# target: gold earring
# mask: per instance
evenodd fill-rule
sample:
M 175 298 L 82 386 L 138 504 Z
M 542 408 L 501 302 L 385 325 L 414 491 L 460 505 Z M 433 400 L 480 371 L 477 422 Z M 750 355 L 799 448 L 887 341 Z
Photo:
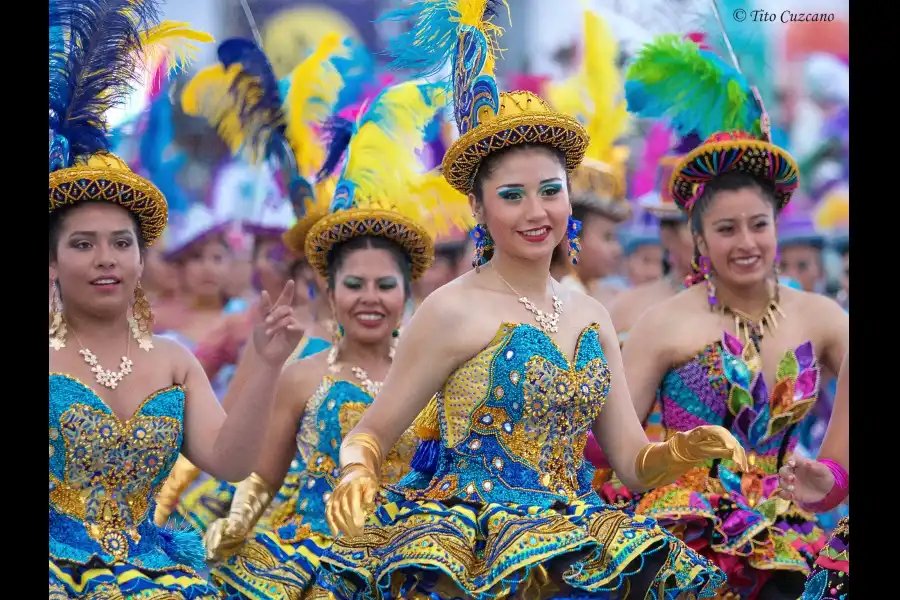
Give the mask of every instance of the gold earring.
M 129 321 L 133 337 L 137 341 L 140 348 L 148 352 L 153 349 L 152 334 L 153 316 L 149 303 L 139 281 L 134 292 L 134 302 L 132 308 L 133 317 Z
M 49 346 L 57 351 L 66 346 L 66 340 L 67 326 L 63 316 L 61 299 L 57 282 L 54 280 L 52 284 L 52 291 L 50 308 L 49 313 Z

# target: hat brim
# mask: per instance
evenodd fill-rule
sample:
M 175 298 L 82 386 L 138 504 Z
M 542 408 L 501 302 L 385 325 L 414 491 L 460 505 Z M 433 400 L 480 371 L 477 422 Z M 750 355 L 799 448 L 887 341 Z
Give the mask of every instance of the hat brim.
M 52 213 L 59 209 L 85 201 L 107 201 L 125 208 L 137 218 L 144 243 L 149 246 L 159 239 L 166 227 L 168 215 L 167 201 L 161 191 L 148 180 L 130 171 L 117 169 L 108 169 L 85 166 L 76 166 L 49 173 L 49 212 Z
M 473 191 L 474 177 L 482 160 L 493 153 L 509 147 L 526 144 L 546 145 L 561 151 L 565 157 L 567 171 L 573 172 L 582 161 L 590 141 L 588 134 L 579 121 L 566 115 L 547 112 L 527 112 L 509 116 L 502 116 L 473 128 L 458 138 L 446 152 L 442 167 L 444 175 L 450 185 L 465 195 Z
M 432 263 L 434 256 L 434 240 L 427 231 L 409 218 L 395 212 L 379 209 L 354 208 L 336 212 L 318 220 L 310 229 L 305 242 L 305 254 L 308 262 L 321 276 L 327 276 L 327 260 L 329 251 L 335 246 L 357 237 L 368 236 L 381 237 L 397 243 L 409 256 L 411 263 L 411 279 L 415 280 L 422 276 Z
M 673 202 L 663 202 L 658 192 L 651 192 L 642 196 L 638 200 L 638 206 L 643 210 L 664 221 L 683 221 L 686 217 L 685 213 Z
M 801 234 L 778 236 L 778 245 L 782 248 L 794 246 L 808 246 L 822 250 L 826 245 L 826 240 L 825 236 L 818 234 L 811 233 L 807 234 Z
M 729 172 L 743 172 L 774 183 L 776 200 L 779 209 L 784 209 L 799 186 L 799 170 L 793 157 L 785 150 L 773 144 L 761 140 L 747 139 L 733 139 L 708 142 L 698 147 L 683 157 L 673 171 L 669 186 L 674 201 L 681 210 L 688 211 L 695 197 L 698 185 L 704 185 L 716 177 Z
M 287 231 L 282 236 L 282 241 L 292 253 L 299 257 L 305 256 L 305 247 L 306 239 L 313 225 L 323 218 L 328 215 L 328 208 L 324 207 L 320 208 L 316 207 L 310 211 L 300 219 Z

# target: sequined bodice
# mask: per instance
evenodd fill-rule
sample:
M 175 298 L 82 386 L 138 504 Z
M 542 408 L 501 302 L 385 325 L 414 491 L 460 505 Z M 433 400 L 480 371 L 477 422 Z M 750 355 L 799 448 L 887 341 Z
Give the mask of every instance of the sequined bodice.
M 819 387 L 819 370 L 812 345 L 808 342 L 784 354 L 778 366 L 775 387 L 770 391 L 763 377 L 759 355 L 752 346 L 743 346 L 736 336 L 724 332 L 722 340 L 708 346 L 692 359 L 668 372 L 663 379 L 660 391 L 662 423 L 667 433 L 687 430 L 700 425 L 713 424 L 727 427 L 765 473 L 777 472 L 779 458 L 793 450 L 797 440 L 794 426 L 803 419 L 817 400 Z
M 308 404 L 297 435 L 298 457 L 305 465 L 305 469 L 299 476 L 299 488 L 295 513 L 303 517 L 301 522 L 311 530 L 319 533 L 328 534 L 328 527 L 324 518 L 325 506 L 340 476 L 339 461 L 339 450 L 343 439 L 357 424 L 366 410 L 372 403 L 373 397 L 360 387 L 351 382 L 325 377 Z M 411 428 L 400 439 L 386 456 L 382 470 L 382 480 L 386 483 L 395 483 L 409 471 L 409 463 L 416 449 L 417 439 Z M 285 531 L 281 531 L 282 537 L 291 537 Z
M 185 395 L 181 387 L 175 386 L 160 390 L 146 398 L 128 421 L 120 421 L 90 387 L 65 374 L 50 374 L 49 379 L 49 495 L 51 554 L 83 562 L 85 557 L 96 555 L 106 560 L 126 560 L 138 554 L 154 553 L 158 527 L 152 524 L 153 498 L 176 460 L 182 444 Z
M 582 456 L 588 431 L 606 399 L 610 383 L 610 375 L 595 325 L 585 329 L 579 337 L 573 364 L 569 361 L 552 339 L 535 327 L 525 324 L 503 324 L 488 347 L 454 371 L 437 397 L 441 439 L 440 455 L 436 472 L 426 489 L 414 489 L 413 477 L 407 478 L 393 490 L 410 498 L 456 499 L 481 503 L 514 503 L 542 506 L 565 502 L 591 494 L 592 469 Z

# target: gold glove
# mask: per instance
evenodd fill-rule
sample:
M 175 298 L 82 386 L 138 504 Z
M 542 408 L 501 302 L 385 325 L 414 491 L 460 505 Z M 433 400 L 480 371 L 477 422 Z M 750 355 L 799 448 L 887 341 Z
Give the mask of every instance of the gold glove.
M 674 482 L 682 475 L 704 461 L 715 458 L 730 459 L 741 466 L 742 470 L 749 470 L 745 451 L 729 431 L 719 426 L 701 426 L 686 432 L 679 432 L 665 442 L 648 444 L 639 451 L 635 461 L 635 473 L 639 481 L 648 488 L 656 488 Z
M 233 555 L 244 542 L 274 497 L 274 493 L 268 484 L 256 473 L 252 474 L 238 485 L 232 500 L 229 517 L 215 520 L 209 527 L 204 537 L 204 544 L 206 548 L 206 560 L 211 563 L 223 561 Z
M 326 518 L 333 535 L 340 533 L 352 537 L 361 535 L 367 514 L 374 509 L 375 496 L 380 487 L 380 476 L 384 455 L 375 437 L 367 433 L 351 433 L 342 443 L 340 454 L 341 477 L 330 498 L 326 510 Z
M 157 503 L 154 514 L 154 521 L 158 527 L 164 527 L 179 501 L 182 494 L 199 475 L 201 471 L 182 455 L 179 456 L 168 477 L 157 495 Z

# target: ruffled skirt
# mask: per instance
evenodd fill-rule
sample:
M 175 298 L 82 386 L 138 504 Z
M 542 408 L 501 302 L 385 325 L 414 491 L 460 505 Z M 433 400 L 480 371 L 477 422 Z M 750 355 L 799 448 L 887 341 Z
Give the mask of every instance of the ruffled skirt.
M 720 465 L 718 478 L 709 477 L 709 468 L 693 469 L 677 482 L 640 495 L 632 495 L 614 476 L 601 487 L 601 498 L 618 506 L 626 506 L 635 512 L 655 519 L 699 553 L 707 557 L 728 575 L 727 587 L 720 591 L 744 599 L 754 599 L 768 581 L 777 576 L 795 580 L 798 588 L 809 573 L 818 552 L 824 547 L 827 537 L 816 524 L 814 516 L 775 496 L 777 476 L 754 473 L 737 474 Z
M 49 600 L 61 600 L 71 598 L 90 600 L 206 600 L 225 598 L 220 591 L 189 568 L 158 571 L 146 570 L 131 564 L 119 562 L 108 565 L 96 559 L 84 565 L 51 557 L 49 563 Z
M 450 505 L 435 501 L 404 501 L 380 506 L 368 519 L 364 534 L 356 538 L 339 537 L 323 555 L 316 593 L 341 598 L 512 598 L 519 594 L 537 598 L 633 598 L 671 599 L 689 591 L 696 598 L 713 597 L 713 591 L 725 582 L 721 572 L 658 525 L 652 518 L 631 515 L 603 504 L 594 495 L 593 502 L 577 501 L 558 508 L 544 508 L 495 503 L 480 507 L 462 503 Z
M 845 517 L 838 525 L 825 548 L 821 552 L 818 557 L 814 568 L 806 584 L 805 590 L 801 600 L 849 600 L 850 596 L 849 561 L 849 517 Z

